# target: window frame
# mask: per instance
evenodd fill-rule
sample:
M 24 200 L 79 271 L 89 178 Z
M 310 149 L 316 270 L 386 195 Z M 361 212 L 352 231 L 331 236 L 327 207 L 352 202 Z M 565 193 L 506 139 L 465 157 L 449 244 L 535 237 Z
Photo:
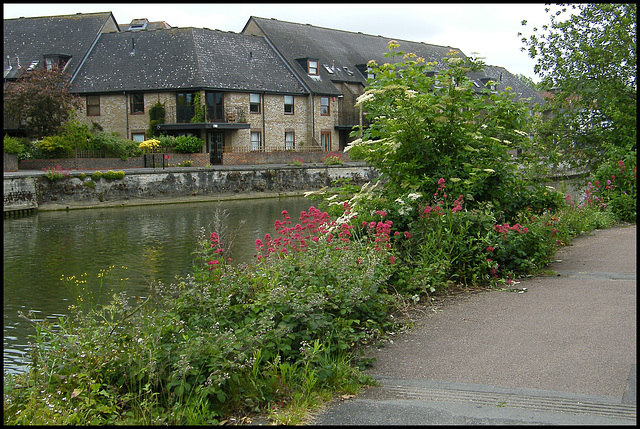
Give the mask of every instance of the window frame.
M 307 59 L 307 73 L 311 76 L 318 76 L 319 74 L 319 60 L 313 59 Z M 315 66 L 312 66 L 312 63 L 315 63 Z
M 131 135 L 131 140 L 138 143 L 146 140 L 146 133 L 144 132 L 132 132 Z M 137 136 L 142 136 L 142 140 L 139 141 L 134 139 Z
M 100 111 L 100 95 L 87 95 L 86 98 L 86 115 L 89 116 L 101 116 Z M 93 101 L 97 100 L 97 103 L 94 102 L 90 103 L 90 98 L 92 102 Z M 96 108 L 97 106 L 97 113 L 95 113 Z
M 330 151 L 331 151 L 332 135 L 331 131 L 321 131 L 320 136 L 321 138 L 320 143 L 321 141 L 321 147 L 325 149 L 323 150 Z M 327 143 L 329 144 L 324 144 Z
M 292 95 L 284 95 L 284 114 L 287 115 L 293 115 L 295 110 L 294 109 L 294 96 Z M 287 104 L 287 98 L 290 97 L 291 102 Z M 290 111 L 286 111 L 288 106 L 290 106 Z
M 321 96 L 320 99 L 320 112 L 321 116 L 330 116 L 330 97 L 328 96 Z M 326 105 L 322 103 L 325 98 L 327 100 Z M 326 112 L 323 111 L 326 106 Z
M 135 115 L 140 115 L 145 113 L 144 98 L 144 93 L 131 93 L 130 96 L 130 114 Z M 141 102 L 140 100 L 136 101 L 134 101 L 134 97 L 141 97 Z M 138 106 L 139 109 L 141 105 L 141 110 L 134 110 L 135 106 Z
M 261 94 L 257 93 L 250 93 L 249 100 L 249 112 L 252 114 L 260 114 L 261 112 L 262 97 Z M 258 101 L 252 101 L 253 96 L 258 96 Z M 253 110 L 255 108 L 258 110 Z
M 261 130 L 252 130 L 251 132 L 250 130 L 250 135 L 251 151 L 262 151 L 263 147 L 262 146 L 262 134 Z M 257 147 L 255 144 L 254 136 L 256 135 L 258 136 Z
M 284 138 L 285 144 L 285 150 L 291 150 L 295 149 L 295 131 L 291 130 L 285 130 L 285 140 Z M 291 139 L 288 141 L 286 137 L 291 136 Z
M 220 91 L 205 91 L 205 98 L 206 120 L 208 122 L 225 122 L 224 97 L 224 93 Z M 209 103 L 213 101 L 213 104 Z

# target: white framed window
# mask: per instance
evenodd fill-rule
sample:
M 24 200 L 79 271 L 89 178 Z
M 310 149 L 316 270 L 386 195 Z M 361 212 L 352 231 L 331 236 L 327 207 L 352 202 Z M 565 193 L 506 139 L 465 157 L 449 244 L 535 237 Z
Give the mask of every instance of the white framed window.
M 259 151 L 262 149 L 261 132 L 259 131 L 252 131 L 251 134 L 251 150 L 254 151 Z
M 138 143 L 145 141 L 145 133 L 137 133 L 133 132 L 131 136 L 131 140 Z
M 320 110 L 321 115 L 326 116 L 330 115 L 330 110 L 329 97 L 321 97 L 321 101 L 320 104 L 321 112 Z
M 293 150 L 295 147 L 295 135 L 293 131 L 286 131 L 285 134 L 285 150 Z
M 284 98 L 284 113 L 287 114 L 294 114 L 294 97 L 291 95 L 285 95 Z
M 309 59 L 307 63 L 308 69 L 308 74 L 311 75 L 317 76 L 319 73 L 318 65 L 318 61 Z
M 257 94 L 251 93 L 250 96 L 250 113 L 260 113 L 261 98 L 261 94 Z

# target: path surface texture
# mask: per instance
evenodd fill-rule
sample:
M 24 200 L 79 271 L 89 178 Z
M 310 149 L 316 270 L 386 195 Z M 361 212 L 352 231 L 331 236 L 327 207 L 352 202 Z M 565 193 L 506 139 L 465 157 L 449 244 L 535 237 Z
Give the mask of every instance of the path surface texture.
M 425 311 L 409 332 L 395 336 L 392 343 L 371 353 L 377 360 L 367 371 L 380 383 L 351 399 L 337 400 L 312 417 L 309 423 L 321 425 L 521 425 L 544 424 L 573 425 L 636 425 L 636 224 L 594 231 L 574 239 L 570 246 L 561 249 L 549 267 L 556 274 L 525 279 L 514 287 L 522 291 L 492 291 L 459 295 Z

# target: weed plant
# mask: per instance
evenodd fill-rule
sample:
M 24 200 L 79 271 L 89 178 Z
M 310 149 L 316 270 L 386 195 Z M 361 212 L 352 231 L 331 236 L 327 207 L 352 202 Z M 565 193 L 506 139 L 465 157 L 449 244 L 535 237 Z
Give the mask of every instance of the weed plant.
M 45 177 L 52 182 L 66 178 L 70 176 L 68 169 L 64 169 L 59 165 L 55 166 L 57 167 L 44 168 L 41 170 L 45 172 Z

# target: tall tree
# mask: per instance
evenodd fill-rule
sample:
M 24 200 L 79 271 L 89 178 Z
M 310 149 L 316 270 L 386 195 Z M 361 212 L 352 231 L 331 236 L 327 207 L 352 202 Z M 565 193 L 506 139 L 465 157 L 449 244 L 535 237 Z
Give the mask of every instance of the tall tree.
M 531 34 L 521 39 L 530 57 L 538 60 L 533 71 L 542 78 L 540 85 L 548 91 L 547 120 L 540 122 L 538 130 L 539 148 L 551 162 L 563 162 L 575 167 L 585 167 L 590 171 L 595 171 L 602 162 L 627 155 L 636 151 L 636 85 L 637 63 L 636 50 L 637 8 L 635 4 L 595 4 L 558 5 L 557 10 L 545 9 L 550 17 L 550 24 L 532 30 Z M 527 25 L 526 19 L 522 24 Z
M 72 116 L 73 110 L 81 106 L 80 98 L 70 92 L 71 86 L 68 75 L 63 69 L 55 67 L 49 71 L 44 68 L 26 72 L 18 81 L 6 84 L 4 90 L 4 112 L 11 117 L 25 122 L 28 136 L 32 138 L 40 138 L 47 136 L 55 135 L 63 124 L 67 122 Z
M 358 99 L 358 104 L 363 106 L 371 125 L 362 130 L 362 137 L 351 143 L 348 148 L 352 158 L 364 160 L 378 170 L 385 182 L 384 189 L 390 200 L 412 193 L 431 196 L 437 191 L 440 179 L 446 180 L 448 192 L 452 195 L 463 195 L 470 205 L 486 203 L 502 208 L 511 203 L 508 190 L 516 187 L 516 165 L 508 151 L 519 149 L 528 143 L 527 133 L 523 130 L 527 125 L 528 110 L 524 101 L 518 101 L 513 91 L 493 92 L 486 88 L 479 92 L 468 74 L 481 71 L 485 65 L 479 59 L 463 57 L 453 50 L 443 61 L 445 67 L 436 72 L 434 63 L 429 63 L 413 54 L 397 50 L 399 45 L 392 41 L 385 56 L 390 59 L 401 58 L 400 62 L 377 65 L 373 61 L 369 64 L 376 77 L 369 82 L 367 91 Z

